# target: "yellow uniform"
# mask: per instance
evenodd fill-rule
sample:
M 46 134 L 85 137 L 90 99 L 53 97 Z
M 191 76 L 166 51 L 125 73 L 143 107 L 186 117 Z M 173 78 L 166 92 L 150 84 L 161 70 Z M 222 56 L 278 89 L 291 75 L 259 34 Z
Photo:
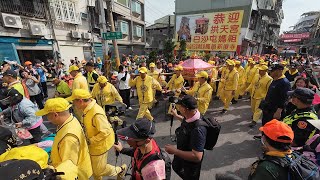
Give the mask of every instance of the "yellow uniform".
M 93 101 L 84 109 L 83 114 L 81 122 L 83 123 L 85 132 L 88 142 L 92 168 L 93 172 L 93 176 L 95 180 L 102 180 L 102 176 L 116 176 L 121 171 L 121 167 L 117 167 L 107 164 L 108 151 L 113 145 L 115 141 L 115 137 L 114 132 L 110 123 L 109 123 L 104 111 L 96 102 L 95 100 L 91 100 Z
M 91 72 L 87 72 L 87 78 L 88 84 L 90 88 L 91 89 L 92 89 L 96 82 L 96 81 L 93 76 L 98 76 L 98 73 L 94 70 Z
M 223 94 L 224 83 L 226 83 L 222 80 L 225 79 L 226 75 L 227 75 L 229 70 L 228 70 L 226 66 L 223 66 L 221 69 L 221 80 L 223 81 L 220 81 L 218 86 L 217 97 L 220 97 L 220 99 L 222 98 Z
M 262 78 L 258 73 L 254 78 L 252 82 L 249 86 L 246 91 L 252 92 L 251 93 L 251 107 L 253 114 L 253 121 L 257 122 L 261 116 L 262 112 L 262 110 L 258 108 L 261 102 L 266 96 L 267 92 L 272 81 L 272 78 L 267 74 L 265 74 Z
M 72 84 L 72 91 L 76 89 L 84 89 L 89 91 L 89 89 L 87 81 L 85 77 L 79 72 L 74 78 L 74 80 Z
M 229 109 L 230 103 L 233 98 L 233 92 L 235 93 L 236 89 L 237 90 L 239 78 L 239 74 L 237 70 L 234 68 L 232 71 L 227 74 L 224 80 L 224 87 L 222 91 L 223 91 L 222 101 L 224 104 L 224 109 L 227 110 Z
M 140 106 L 138 114 L 136 118 L 137 119 L 142 119 L 145 115 L 147 119 L 152 120 L 153 120 L 153 118 L 149 110 L 150 105 L 151 106 L 154 99 L 154 95 L 153 89 L 155 89 L 161 91 L 162 89 L 158 81 L 152 77 L 147 75 L 146 75 L 145 79 L 143 79 L 139 76 L 134 79 L 130 78 L 129 85 L 131 87 L 136 87 Z
M 68 85 L 65 81 L 59 81 L 61 82 L 57 85 L 56 90 L 56 92 L 60 95 L 64 95 L 69 96 L 71 95 L 71 91 Z
M 218 77 L 218 70 L 216 68 L 216 67 L 212 69 L 212 76 L 210 84 L 211 88 L 212 86 L 213 92 L 215 92 L 217 91 L 216 85 L 216 81 Z
M 194 86 L 193 86 L 191 90 L 187 90 L 186 93 L 195 97 L 196 98 L 199 112 L 203 115 L 205 114 L 211 101 L 212 95 L 213 90 L 211 86 L 206 82 L 201 85 L 200 84 L 199 82 L 196 82 Z
M 239 74 L 239 78 L 237 90 L 236 90 L 234 99 L 237 100 L 238 100 L 240 95 L 242 96 L 244 93 L 245 89 L 243 88 L 245 83 L 245 69 L 241 66 L 235 69 L 237 70 Z
M 283 72 L 284 75 L 288 70 L 289 70 L 285 65 Z
M 161 82 L 160 73 L 156 71 L 150 72 L 152 71 L 148 71 L 148 75 L 152 77 L 157 80 L 160 84 L 161 86 Z M 157 101 L 155 95 L 156 97 L 156 90 L 154 86 L 153 89 L 153 103 L 157 103 L 155 102 Z
M 89 152 L 87 144 L 86 139 L 81 126 L 78 121 L 75 117 L 71 115 L 64 123 L 64 124 L 58 127 L 56 136 L 53 143 L 51 155 L 52 164 L 55 168 L 65 161 L 70 160 L 79 168 L 79 170 L 85 174 L 87 180 L 92 174 L 92 170 Z
M 168 90 L 174 91 L 182 88 L 183 87 L 184 79 L 182 75 L 181 74 L 178 78 L 176 74 L 174 74 L 171 78 L 166 87 L 167 87 Z
M 252 67 L 251 69 L 250 65 L 246 70 L 246 74 L 245 72 L 246 76 L 245 85 L 244 89 L 247 89 L 248 87 L 251 83 L 256 74 L 258 74 L 259 70 L 258 71 L 257 67 Z M 250 90 L 249 93 L 251 93 Z
M 116 88 L 110 83 L 106 83 L 106 85 L 102 90 L 101 88 L 99 84 L 100 83 L 96 83 L 93 88 L 91 93 L 92 97 L 92 98 L 96 99 L 98 105 L 99 105 L 102 107 L 106 106 L 104 105 L 109 105 L 114 103 L 116 100 L 120 102 L 122 102 L 122 99 Z

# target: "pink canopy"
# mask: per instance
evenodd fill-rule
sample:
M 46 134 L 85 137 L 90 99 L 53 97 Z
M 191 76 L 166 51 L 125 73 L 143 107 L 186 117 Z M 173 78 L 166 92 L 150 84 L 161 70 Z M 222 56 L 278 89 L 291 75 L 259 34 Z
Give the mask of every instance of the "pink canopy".
M 206 62 L 201 59 L 189 59 L 185 61 L 180 65 L 185 69 L 188 70 L 207 70 L 213 68 L 213 66 Z

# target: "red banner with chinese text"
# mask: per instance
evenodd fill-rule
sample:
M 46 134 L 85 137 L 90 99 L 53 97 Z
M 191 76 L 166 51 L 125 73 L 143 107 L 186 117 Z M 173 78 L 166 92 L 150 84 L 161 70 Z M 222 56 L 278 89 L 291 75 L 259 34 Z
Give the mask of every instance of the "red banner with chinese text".
M 176 18 L 176 43 L 182 40 L 186 40 L 188 50 L 205 51 L 236 51 L 239 39 L 241 32 L 241 27 L 243 16 L 244 10 L 238 10 L 236 11 L 218 12 L 201 14 L 185 15 L 178 15 Z

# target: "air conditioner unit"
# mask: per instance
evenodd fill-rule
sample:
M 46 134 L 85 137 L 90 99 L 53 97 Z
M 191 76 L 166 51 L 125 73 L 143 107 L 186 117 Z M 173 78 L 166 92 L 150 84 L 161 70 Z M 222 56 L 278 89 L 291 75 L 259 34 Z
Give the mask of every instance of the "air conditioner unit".
M 2 14 L 3 25 L 6 27 L 15 28 L 22 29 L 23 27 L 22 23 L 21 18 L 20 16 L 14 15 L 3 13 Z
M 45 24 L 35 23 L 30 22 L 30 30 L 32 35 L 37 36 L 43 36 L 47 35 L 47 30 Z
M 83 39 L 91 40 L 90 39 L 92 38 L 92 34 L 90 33 L 83 33 Z
M 81 33 L 77 31 L 71 31 L 72 38 L 79 39 L 81 39 Z

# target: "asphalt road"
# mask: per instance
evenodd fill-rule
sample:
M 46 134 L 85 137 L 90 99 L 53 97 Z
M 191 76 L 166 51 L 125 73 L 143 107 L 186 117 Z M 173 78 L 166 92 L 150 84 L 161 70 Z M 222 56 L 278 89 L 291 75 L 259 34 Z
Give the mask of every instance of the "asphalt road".
M 253 136 L 259 134 L 258 128 L 260 124 L 254 129 L 250 129 L 248 126 L 250 122 L 251 116 L 250 104 L 248 100 L 240 100 L 236 105 L 232 105 L 227 113 L 222 115 L 219 113 L 222 109 L 222 103 L 218 100 L 213 100 L 210 105 L 209 109 L 206 116 L 211 117 L 215 117 L 220 123 L 222 127 L 218 142 L 213 151 L 205 151 L 205 155 L 203 160 L 200 180 L 210 180 L 215 179 L 215 173 L 232 173 L 246 180 L 250 171 L 250 166 L 261 154 L 260 142 L 253 139 Z M 156 121 L 156 133 L 155 138 L 159 145 L 162 147 L 167 144 L 172 144 L 169 133 L 170 125 L 170 121 L 165 118 L 165 107 L 167 110 L 167 105 L 166 101 L 161 101 L 158 106 L 151 111 Z M 131 100 L 133 109 L 126 112 L 125 116 L 121 117 L 122 119 L 127 121 L 130 124 L 135 121 L 138 109 L 137 99 L 135 98 Z M 121 154 L 117 161 L 118 166 L 124 163 L 128 165 L 130 164 L 130 157 Z M 115 165 L 116 163 L 114 151 L 109 151 L 108 160 L 109 164 Z M 180 179 L 172 169 L 172 180 Z M 175 121 L 172 130 L 173 132 L 179 125 L 178 121 Z M 46 123 L 53 132 L 55 128 L 47 123 Z M 103 179 L 116 179 L 106 177 Z M 54 91 L 50 88 L 50 94 Z M 131 179 L 128 175 L 126 179 Z M 131 172 L 130 168 L 128 172 Z

